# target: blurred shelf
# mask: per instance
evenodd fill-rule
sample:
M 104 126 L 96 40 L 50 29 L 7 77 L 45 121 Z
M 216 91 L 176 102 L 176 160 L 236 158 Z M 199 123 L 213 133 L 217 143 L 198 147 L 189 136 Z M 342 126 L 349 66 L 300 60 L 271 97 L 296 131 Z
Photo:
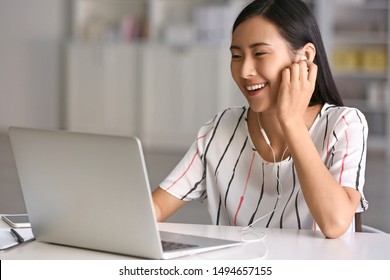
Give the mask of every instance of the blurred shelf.
M 322 30 L 326 30 L 324 36 L 327 40 L 327 47 L 334 76 L 341 95 L 346 105 L 357 108 L 365 114 L 369 127 L 369 136 L 368 149 L 374 151 L 385 151 L 389 127 L 389 110 L 388 63 L 389 37 L 388 33 L 389 27 L 389 0 L 352 0 L 346 1 L 328 0 L 327 5 L 319 0 L 316 3 L 321 5 L 322 10 L 326 9 L 329 16 L 329 20 L 323 20 Z

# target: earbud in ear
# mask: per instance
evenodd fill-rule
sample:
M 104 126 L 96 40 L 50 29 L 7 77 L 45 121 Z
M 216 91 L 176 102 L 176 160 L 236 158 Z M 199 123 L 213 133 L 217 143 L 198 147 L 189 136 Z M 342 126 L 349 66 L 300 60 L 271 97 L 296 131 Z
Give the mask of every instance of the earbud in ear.
M 304 55 L 301 57 L 301 61 L 306 61 L 308 58 L 307 59 L 306 55 Z

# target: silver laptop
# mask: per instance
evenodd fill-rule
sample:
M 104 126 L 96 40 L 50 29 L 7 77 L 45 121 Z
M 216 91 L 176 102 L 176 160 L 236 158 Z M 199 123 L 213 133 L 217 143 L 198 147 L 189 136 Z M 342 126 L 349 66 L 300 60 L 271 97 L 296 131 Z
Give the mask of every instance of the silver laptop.
M 196 253 L 237 245 L 241 242 L 234 241 L 160 232 L 154 214 L 152 199 L 141 143 L 136 137 L 128 137 L 100 135 L 62 131 L 12 127 L 8 130 L 27 211 L 35 238 L 40 241 L 85 248 L 151 259 L 169 259 Z M 164 245 L 173 243 L 174 249 L 163 250 Z

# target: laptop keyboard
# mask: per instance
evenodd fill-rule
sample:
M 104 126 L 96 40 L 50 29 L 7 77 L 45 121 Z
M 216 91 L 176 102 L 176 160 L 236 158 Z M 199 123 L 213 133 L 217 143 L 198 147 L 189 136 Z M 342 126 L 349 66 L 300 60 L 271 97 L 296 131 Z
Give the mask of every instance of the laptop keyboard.
M 161 241 L 163 247 L 163 251 L 167 251 L 178 250 L 188 248 L 198 247 L 198 245 L 188 244 L 175 242 L 169 241 Z

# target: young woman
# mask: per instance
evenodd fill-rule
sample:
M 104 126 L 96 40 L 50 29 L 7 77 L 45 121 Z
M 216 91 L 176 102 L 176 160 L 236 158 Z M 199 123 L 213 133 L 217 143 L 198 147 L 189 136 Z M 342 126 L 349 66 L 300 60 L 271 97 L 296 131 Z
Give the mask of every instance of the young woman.
M 156 214 L 159 221 L 163 221 L 188 201 L 196 199 L 206 199 L 213 223 L 218 225 L 274 227 L 304 229 L 320 229 L 327 238 L 337 238 L 351 228 L 355 212 L 362 212 L 369 206 L 363 195 L 368 128 L 364 115 L 357 109 L 344 107 L 331 74 L 320 33 L 315 19 L 305 4 L 299 0 L 256 0 L 246 6 L 238 16 L 233 26 L 231 45 L 231 73 L 236 83 L 248 102 L 248 107 L 231 108 L 219 113 L 215 118 L 200 128 L 197 138 L 187 153 L 178 165 L 153 193 Z

